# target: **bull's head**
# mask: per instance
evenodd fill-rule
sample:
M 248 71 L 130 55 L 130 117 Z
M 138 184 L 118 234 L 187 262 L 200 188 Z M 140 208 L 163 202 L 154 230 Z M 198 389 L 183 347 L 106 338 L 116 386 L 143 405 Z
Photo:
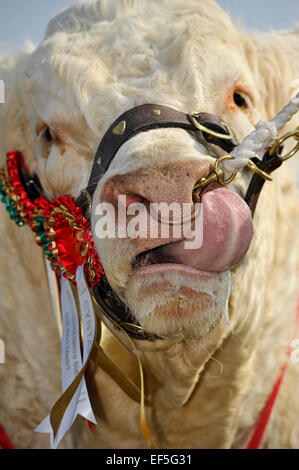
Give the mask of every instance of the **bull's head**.
M 93 161 L 99 142 L 112 122 L 124 111 L 144 103 L 158 103 L 186 112 L 195 109 L 213 114 L 232 129 L 236 139 L 240 141 L 251 132 L 259 119 L 270 118 L 295 92 L 291 87 L 296 73 L 291 61 L 287 60 L 287 41 L 273 35 L 271 46 L 268 38 L 253 39 L 237 30 L 223 11 L 212 1 L 147 1 L 117 2 L 96 0 L 78 3 L 51 20 L 44 42 L 33 53 L 19 55 L 13 63 L 4 64 L 3 71 L 7 87 L 6 94 L 7 104 L 1 108 L 4 129 L 0 153 L 16 149 L 23 152 L 29 169 L 36 172 L 49 199 L 65 194 L 77 197 L 87 185 Z M 220 339 L 244 320 L 238 308 L 231 308 L 229 328 L 221 320 L 228 310 L 232 287 L 239 307 L 241 290 L 249 283 L 254 263 L 265 263 L 268 258 L 267 248 L 262 260 L 255 244 L 255 261 L 250 261 L 250 252 L 245 256 L 251 241 L 252 229 L 250 212 L 243 200 L 249 180 L 248 170 L 238 175 L 230 189 L 209 186 L 203 194 L 203 246 L 186 250 L 184 236 L 175 239 L 172 229 L 167 237 L 129 236 L 104 239 L 97 237 L 97 205 L 102 202 L 109 203 L 118 210 L 119 196 L 126 196 L 125 206 L 140 203 L 193 203 L 195 183 L 210 173 L 216 159 L 225 154 L 218 146 L 198 140 L 184 129 L 152 129 L 133 138 L 120 148 L 107 171 L 97 184 L 93 199 L 91 222 L 97 249 L 110 285 L 138 322 L 149 332 L 175 339 L 201 338 L 212 331 Z M 262 205 L 267 206 L 275 193 L 274 184 L 267 192 Z M 257 213 L 260 233 L 267 232 L 267 222 Z M 276 58 L 276 47 L 285 48 L 282 59 Z

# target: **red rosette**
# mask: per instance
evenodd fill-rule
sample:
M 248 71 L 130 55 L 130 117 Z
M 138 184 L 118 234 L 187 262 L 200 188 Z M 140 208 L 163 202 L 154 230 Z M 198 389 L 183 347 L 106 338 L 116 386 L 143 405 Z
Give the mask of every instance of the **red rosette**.
M 78 266 L 85 264 L 85 272 L 87 273 L 89 285 L 92 286 L 96 285 L 104 274 L 104 272 L 95 248 L 94 241 L 90 229 L 90 223 L 85 219 L 82 207 L 77 207 L 74 198 L 64 195 L 51 202 L 46 197 L 40 196 L 33 203 L 24 188 L 20 175 L 19 168 L 23 167 L 28 171 L 25 165 L 23 155 L 19 152 L 16 151 L 7 153 L 7 169 L 13 192 L 18 198 L 18 206 L 23 215 L 24 220 L 29 223 L 30 227 L 37 235 L 37 242 L 42 245 L 44 249 L 50 250 L 52 262 L 56 267 L 57 271 L 61 273 L 68 279 L 75 282 L 76 278 L 76 273 Z M 45 219 L 44 226 L 41 231 L 40 223 L 36 223 L 38 218 Z M 41 242 L 41 237 L 43 233 L 47 236 L 46 240 Z
M 19 172 L 19 165 L 25 167 L 23 156 L 20 152 L 15 151 L 7 153 L 7 167 L 10 180 L 11 184 L 13 188 L 13 193 L 20 198 L 18 203 L 22 208 L 29 222 L 30 222 L 32 213 L 34 208 L 34 205 L 28 196 L 24 188 Z
M 91 236 L 89 223 L 85 218 L 81 207 L 77 207 L 74 198 L 67 196 L 58 197 L 51 205 L 47 206 L 44 200 L 40 200 L 39 205 L 42 206 L 44 215 L 46 218 L 46 235 L 51 241 L 50 249 L 55 259 L 56 265 L 62 272 L 65 277 L 74 282 L 75 282 L 77 269 L 79 265 L 87 264 L 88 280 L 93 285 L 98 283 L 103 274 L 103 270 L 95 249 L 92 234 Z
M 48 200 L 47 200 L 45 196 L 41 196 L 36 199 L 35 200 L 33 204 L 33 209 L 31 214 L 29 218 L 29 223 L 30 227 L 33 231 L 37 233 L 36 220 L 37 217 L 42 217 L 46 218 L 46 214 L 48 214 L 51 210 L 52 207 L 53 209 L 53 204 Z
M 89 222 L 84 218 L 82 209 L 76 206 L 73 197 L 63 196 L 58 198 L 51 204 L 47 205 L 43 199 L 38 200 L 37 206 L 41 208 L 46 219 L 45 228 L 46 235 L 51 242 L 49 248 L 54 256 L 56 265 L 62 272 L 64 276 L 75 282 L 77 267 L 85 262 L 89 246 Z

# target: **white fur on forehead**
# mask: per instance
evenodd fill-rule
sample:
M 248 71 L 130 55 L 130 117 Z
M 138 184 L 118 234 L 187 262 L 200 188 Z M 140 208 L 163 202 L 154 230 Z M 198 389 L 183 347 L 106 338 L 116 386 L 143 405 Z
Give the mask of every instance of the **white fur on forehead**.
M 61 13 L 50 22 L 46 36 L 46 40 L 40 47 L 39 55 L 46 73 L 47 64 L 51 75 L 57 74 L 74 96 L 74 100 L 95 135 L 101 130 L 105 131 L 109 125 L 121 112 L 144 102 L 161 102 L 185 111 L 191 111 L 191 107 L 203 104 L 204 99 L 203 82 L 210 84 L 215 82 L 218 89 L 218 71 L 223 77 L 223 69 L 230 70 L 231 81 L 239 74 L 242 49 L 238 31 L 233 26 L 228 16 L 211 0 L 202 1 L 198 0 L 129 0 L 84 0 L 75 4 Z M 213 71 L 208 65 L 214 54 L 209 51 L 219 49 L 220 58 L 230 66 L 221 67 L 216 61 L 216 67 Z M 214 97 L 207 96 L 205 111 L 211 111 L 208 104 L 215 102 Z M 48 78 L 41 75 L 40 84 Z M 41 69 L 37 74 L 44 74 Z
M 121 19 L 129 15 L 142 15 L 152 17 L 162 13 L 167 14 L 169 19 L 173 16 L 192 15 L 197 12 L 200 16 L 204 15 L 208 20 L 213 21 L 218 14 L 220 23 L 227 22 L 228 17 L 213 0 L 188 0 L 187 2 L 183 0 L 146 0 L 146 10 L 144 7 L 145 3 L 144 0 L 80 0 L 70 7 L 66 8 L 52 19 L 49 23 L 45 37 L 47 38 L 57 32 L 65 32 L 70 34 L 90 30 L 96 23 Z M 222 18 L 219 16 L 220 11 Z

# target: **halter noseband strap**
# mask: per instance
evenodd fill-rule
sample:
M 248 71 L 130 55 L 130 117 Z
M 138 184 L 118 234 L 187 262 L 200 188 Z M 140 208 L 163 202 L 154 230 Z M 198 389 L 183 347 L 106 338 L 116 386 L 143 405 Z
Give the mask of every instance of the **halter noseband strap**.
M 87 200 L 92 198 L 98 183 L 109 167 L 117 152 L 124 143 L 141 132 L 161 128 L 180 128 L 192 132 L 202 132 L 208 142 L 219 146 L 229 154 L 237 144 L 228 133 L 228 128 L 217 118 L 213 115 L 208 113 L 200 113 L 189 115 L 166 106 L 151 104 L 146 104 L 131 109 L 120 116 L 110 127 L 102 139 L 97 151 L 95 157 L 89 181 L 87 188 L 82 192 L 75 203 L 82 208 L 86 207 Z

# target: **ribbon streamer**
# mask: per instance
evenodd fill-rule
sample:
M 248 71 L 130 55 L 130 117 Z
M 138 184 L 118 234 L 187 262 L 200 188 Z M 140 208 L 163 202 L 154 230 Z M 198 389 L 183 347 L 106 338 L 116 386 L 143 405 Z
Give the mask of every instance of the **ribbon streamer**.
M 49 290 L 51 299 L 52 307 L 53 312 L 56 325 L 59 333 L 60 339 L 62 339 L 62 317 L 60 303 L 60 299 L 59 286 L 56 273 L 53 270 L 50 262 L 45 256 L 44 259 L 46 270 L 48 281 Z
M 96 324 L 91 300 L 88 289 L 85 282 L 82 265 L 77 270 L 78 289 L 81 312 L 81 320 L 79 317 L 76 304 L 69 281 L 64 278 L 61 281 L 61 307 L 63 328 L 61 365 L 62 373 L 62 386 L 63 394 L 57 401 L 53 407 L 49 416 L 36 428 L 35 432 L 50 433 L 51 448 L 57 448 L 65 434 L 69 430 L 78 414 L 96 424 L 89 399 L 84 376 L 85 371 L 95 342 L 96 334 Z M 83 339 L 83 363 L 80 348 L 80 327 L 82 327 Z
M 94 347 L 96 336 L 96 321 L 91 297 L 84 276 L 84 267 L 79 265 L 76 276 L 80 307 L 83 342 L 83 363 L 87 363 Z M 82 389 L 77 411 L 82 416 L 92 423 L 97 424 L 96 420 L 93 413 L 88 394 L 85 379 L 83 379 Z

